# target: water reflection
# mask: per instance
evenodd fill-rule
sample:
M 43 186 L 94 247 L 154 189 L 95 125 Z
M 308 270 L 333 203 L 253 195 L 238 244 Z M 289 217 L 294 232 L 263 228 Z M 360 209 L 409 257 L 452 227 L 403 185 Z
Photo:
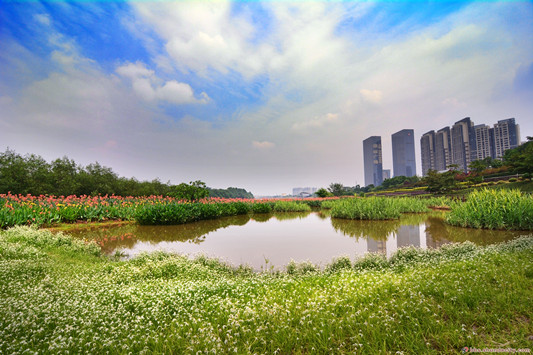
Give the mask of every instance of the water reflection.
M 260 214 L 252 216 L 236 216 L 175 226 L 149 226 L 127 225 L 103 228 L 84 229 L 70 233 L 81 238 L 95 240 L 101 245 L 104 252 L 111 253 L 117 249 L 121 249 L 130 256 L 155 250 L 161 250 L 189 254 L 202 253 L 225 260 L 235 265 L 247 264 L 259 270 L 268 259 L 270 265 L 281 267 L 285 265 L 291 260 L 301 261 L 308 260 L 316 264 L 326 265 L 334 258 L 345 254 L 353 259 L 367 252 L 381 252 L 389 256 L 401 247 L 414 246 L 424 248 L 436 248 L 446 243 L 470 240 L 476 244 L 485 245 L 515 238 L 522 232 L 477 230 L 454 227 L 444 224 L 443 213 L 419 214 L 404 214 L 400 220 L 384 221 L 358 221 L 331 218 L 327 212 L 297 213 Z

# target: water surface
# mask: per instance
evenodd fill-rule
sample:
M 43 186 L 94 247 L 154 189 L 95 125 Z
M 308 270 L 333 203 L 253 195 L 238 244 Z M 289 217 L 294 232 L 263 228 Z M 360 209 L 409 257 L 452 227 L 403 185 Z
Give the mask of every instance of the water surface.
M 347 256 L 354 259 L 368 252 L 381 252 L 389 256 L 401 247 L 414 246 L 424 248 L 437 248 L 446 243 L 455 242 L 471 241 L 479 245 L 491 244 L 515 238 L 525 233 L 517 231 L 497 231 L 470 229 L 449 226 L 443 222 L 443 213 L 419 214 L 404 214 L 401 219 L 390 221 L 356 221 L 332 218 L 322 211 L 308 213 L 286 213 L 229 217 L 174 226 L 152 226 L 126 225 L 111 227 L 86 228 L 68 232 L 77 237 L 97 241 L 105 253 L 112 253 L 119 249 L 129 257 L 133 257 L 141 253 L 159 250 L 191 255 L 202 254 L 229 262 L 234 265 L 247 264 L 257 270 L 271 266 L 281 268 L 291 261 L 308 261 L 323 266 L 340 256 Z

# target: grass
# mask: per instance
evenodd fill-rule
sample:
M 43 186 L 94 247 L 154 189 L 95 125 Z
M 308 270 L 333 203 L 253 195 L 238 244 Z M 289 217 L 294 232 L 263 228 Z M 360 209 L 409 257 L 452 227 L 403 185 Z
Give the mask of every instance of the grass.
M 369 197 L 367 198 L 354 198 L 325 202 L 323 204 L 324 208 L 331 208 L 331 216 L 335 218 L 339 218 L 359 220 L 378 220 L 399 219 L 402 213 L 414 213 L 429 212 L 428 205 L 443 204 L 443 199 L 433 198 L 435 199 L 424 199 L 409 197 Z
M 502 229 L 533 230 L 533 196 L 525 194 L 518 190 L 494 189 L 484 189 L 474 191 L 469 195 L 466 202 L 452 204 L 451 209 L 446 218 L 447 222 L 452 225 L 464 227 L 494 229 Z
M 280 200 L 275 203 L 273 209 L 274 212 L 309 212 L 311 211 L 311 207 L 307 204 L 299 202 L 293 201 Z
M 0 353 L 164 353 L 350 353 L 372 354 L 383 353 L 459 353 L 464 346 L 483 348 L 523 348 L 532 347 L 528 338 L 532 333 L 533 237 L 526 237 L 504 244 L 483 248 L 469 243 L 448 246 L 439 250 L 401 249 L 390 260 L 371 254 L 353 263 L 345 258 L 336 259 L 324 271 L 310 265 L 292 265 L 286 273 L 254 273 L 245 268 L 233 268 L 215 260 L 202 257 L 192 260 L 181 256 L 155 253 L 127 261 L 116 261 L 100 256 L 94 244 L 87 245 L 64 236 L 22 227 L 0 232 Z

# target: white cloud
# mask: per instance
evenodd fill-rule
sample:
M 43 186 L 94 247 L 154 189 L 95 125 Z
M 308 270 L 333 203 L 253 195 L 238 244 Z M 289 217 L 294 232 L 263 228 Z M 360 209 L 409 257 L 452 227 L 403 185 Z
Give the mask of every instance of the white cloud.
M 34 19 L 39 23 L 46 26 L 50 26 L 51 24 L 50 16 L 47 14 L 36 14 L 35 16 L 34 14 Z
M 135 63 L 128 63 L 117 68 L 116 71 L 119 75 L 130 80 L 133 88 L 137 95 L 146 101 L 164 101 L 175 104 L 206 104 L 211 100 L 205 92 L 200 93 L 200 98 L 196 98 L 192 88 L 188 84 L 179 82 L 175 80 L 164 82 L 156 76 L 154 71 L 147 69 L 141 62 Z
M 275 146 L 275 144 L 271 142 L 267 141 L 253 141 L 252 144 L 253 148 L 260 150 L 269 150 L 274 148 Z
M 383 95 L 381 91 L 377 90 L 375 90 L 361 89 L 360 92 L 364 100 L 376 104 L 381 102 L 382 101 Z
M 321 128 L 328 124 L 334 123 L 339 121 L 339 114 L 328 113 L 328 114 L 306 121 L 301 122 L 297 122 L 292 125 L 292 129 L 296 131 L 305 131 L 309 128 Z

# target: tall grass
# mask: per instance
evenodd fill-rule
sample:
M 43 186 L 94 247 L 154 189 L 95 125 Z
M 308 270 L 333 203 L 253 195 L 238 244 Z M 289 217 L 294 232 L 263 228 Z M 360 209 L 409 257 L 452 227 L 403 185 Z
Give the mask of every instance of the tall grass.
M 483 248 L 469 243 L 449 246 L 438 250 L 401 249 L 390 260 L 372 253 L 352 264 L 348 258 L 338 258 L 324 270 L 308 263 L 289 265 L 287 273 L 253 273 L 246 267 L 234 268 L 215 260 L 203 257 L 191 260 L 183 256 L 158 253 L 143 256 L 127 261 L 115 261 L 94 254 L 91 247 L 71 241 L 66 236 L 56 239 L 49 232 L 20 228 L 0 233 L 0 354 L 36 353 L 216 353 L 261 354 L 288 353 L 429 354 L 458 353 L 465 345 L 481 348 L 504 344 L 510 348 L 530 348 L 531 325 L 526 320 L 531 318 L 531 288 L 533 284 L 533 237 L 526 237 L 505 244 Z
M 299 202 L 293 201 L 284 200 L 280 200 L 275 203 L 273 209 L 276 212 L 306 212 L 311 211 L 311 207 L 307 204 Z
M 451 211 L 447 214 L 446 219 L 447 223 L 457 226 L 477 228 L 498 229 L 533 230 L 533 196 L 525 194 L 518 190 L 505 190 L 484 189 L 473 191 L 468 197 L 466 202 L 460 203 L 455 203 L 451 205 Z
M 356 198 L 344 199 L 336 201 L 326 201 L 322 204 L 324 209 L 331 209 L 331 216 L 337 218 L 375 220 L 396 219 L 400 217 L 401 213 L 420 213 L 429 211 L 428 207 L 438 203 L 442 203 L 443 199 L 424 199 L 413 197 L 370 197 L 366 198 Z
M 213 219 L 225 216 L 232 216 L 246 214 L 251 210 L 251 204 L 243 202 L 215 203 L 173 203 L 153 205 L 149 205 L 139 208 L 135 215 L 135 220 L 142 225 L 172 225 L 188 223 L 203 220 Z
M 400 217 L 401 213 L 399 205 L 393 199 L 376 197 L 371 197 L 369 198 L 358 198 L 344 199 L 340 200 L 333 205 L 331 209 L 331 216 L 336 218 L 353 219 L 386 220 L 389 219 L 396 219 Z

